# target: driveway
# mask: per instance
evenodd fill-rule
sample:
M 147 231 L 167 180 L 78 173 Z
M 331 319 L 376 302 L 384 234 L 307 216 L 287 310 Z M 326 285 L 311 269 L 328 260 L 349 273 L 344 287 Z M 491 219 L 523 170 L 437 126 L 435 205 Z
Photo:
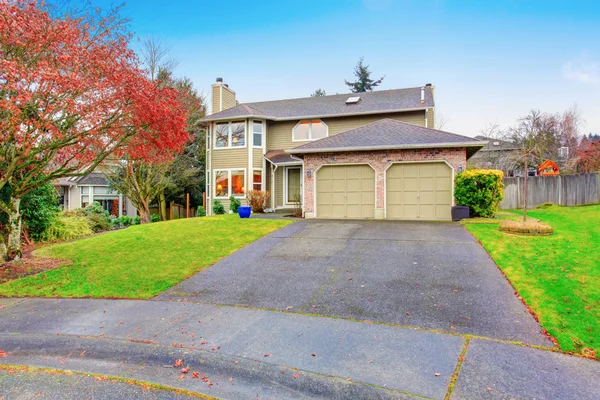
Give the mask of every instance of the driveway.
M 463 227 L 455 223 L 371 221 L 333 221 L 301 220 L 249 245 L 160 295 L 155 300 L 184 300 L 203 303 L 238 305 L 357 319 L 509 340 L 551 346 L 551 342 L 541 333 L 541 328 L 514 293 L 512 288 L 485 251 Z

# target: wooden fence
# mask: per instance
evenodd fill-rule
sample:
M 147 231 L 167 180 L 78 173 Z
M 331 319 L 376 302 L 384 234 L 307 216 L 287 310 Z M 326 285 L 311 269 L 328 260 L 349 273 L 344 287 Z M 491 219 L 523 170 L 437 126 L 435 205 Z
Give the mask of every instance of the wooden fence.
M 186 218 L 186 207 L 175 203 L 171 203 L 167 205 L 167 219 L 170 220 L 184 218 Z M 189 217 L 196 217 L 197 210 L 194 206 L 189 209 Z M 158 207 L 150 207 L 150 213 L 160 215 Z
M 582 174 L 551 176 L 528 177 L 528 193 L 527 198 L 528 208 L 534 208 L 544 203 L 551 203 L 563 206 L 571 206 L 595 204 L 600 203 L 600 176 L 597 172 L 596 173 Z M 504 199 L 500 204 L 500 209 L 511 209 L 522 208 L 524 200 L 523 192 L 524 178 L 520 177 L 512 177 L 510 178 L 504 178 Z

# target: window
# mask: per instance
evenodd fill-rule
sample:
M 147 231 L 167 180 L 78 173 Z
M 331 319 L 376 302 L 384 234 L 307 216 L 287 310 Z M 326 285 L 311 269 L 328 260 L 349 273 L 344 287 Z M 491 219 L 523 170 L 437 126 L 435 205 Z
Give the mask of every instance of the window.
M 254 170 L 253 173 L 253 190 L 260 191 L 262 190 L 262 170 Z
M 214 134 L 215 140 L 214 147 L 217 148 L 240 147 L 245 147 L 246 143 L 246 125 L 245 121 L 235 121 L 237 122 L 225 123 L 217 123 L 215 126 L 215 130 Z
M 227 123 L 217 123 L 215 126 L 215 148 L 221 148 L 228 147 L 229 139 L 228 141 L 228 136 L 229 124 Z
M 309 121 L 301 121 L 294 127 L 293 132 L 293 141 L 302 141 L 315 140 L 323 138 L 328 136 L 328 129 L 327 125 L 320 120 L 313 120 Z
M 239 196 L 244 196 L 245 192 L 245 174 L 243 170 L 236 170 L 231 172 L 231 187 L 232 185 L 231 195 L 238 197 Z
M 245 122 L 243 121 L 241 122 L 234 122 L 230 124 L 231 138 L 231 147 L 245 147 Z
M 253 121 L 253 146 L 258 147 L 262 147 L 263 133 L 263 125 L 261 121 Z
M 209 150 L 210 150 L 211 146 L 211 130 L 209 126 L 209 129 L 206 130 L 206 149 Z
M 229 171 L 215 171 L 215 197 L 229 197 Z
M 215 180 L 214 184 L 215 190 L 215 198 L 229 198 L 230 196 L 243 197 L 245 194 L 245 170 L 215 170 Z

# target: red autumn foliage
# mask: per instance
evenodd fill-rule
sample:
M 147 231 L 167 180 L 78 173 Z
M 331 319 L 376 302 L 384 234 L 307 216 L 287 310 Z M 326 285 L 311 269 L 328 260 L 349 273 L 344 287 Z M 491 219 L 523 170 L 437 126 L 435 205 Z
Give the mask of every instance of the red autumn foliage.
M 30 0 L 0 1 L 0 45 L 4 51 L 0 58 L 0 108 L 2 112 L 0 120 L 0 142 L 14 149 L 14 157 L 5 161 L 10 167 L 1 169 L 0 188 L 6 184 L 17 190 L 18 183 L 28 174 L 47 175 L 46 181 L 78 172 L 95 165 L 111 153 L 128 151 L 133 157 L 154 158 L 180 151 L 189 139 L 186 129 L 186 114 L 175 89 L 161 86 L 147 79 L 134 52 L 128 48 L 129 35 L 113 29 L 114 19 L 107 18 L 92 26 L 84 18 L 53 18 L 38 1 Z
M 600 141 L 584 141 L 581 145 L 577 150 L 577 154 L 579 158 L 579 168 L 580 172 L 600 172 Z

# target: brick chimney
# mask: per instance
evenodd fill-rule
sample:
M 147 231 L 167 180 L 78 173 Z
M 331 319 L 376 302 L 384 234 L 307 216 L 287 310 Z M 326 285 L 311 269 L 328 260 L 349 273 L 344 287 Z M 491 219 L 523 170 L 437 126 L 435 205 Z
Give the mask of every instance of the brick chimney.
M 223 78 L 218 77 L 215 84 L 212 85 L 212 112 L 213 114 L 233 107 L 237 105 L 236 98 L 236 93 L 230 89 L 228 85 L 223 83 Z

